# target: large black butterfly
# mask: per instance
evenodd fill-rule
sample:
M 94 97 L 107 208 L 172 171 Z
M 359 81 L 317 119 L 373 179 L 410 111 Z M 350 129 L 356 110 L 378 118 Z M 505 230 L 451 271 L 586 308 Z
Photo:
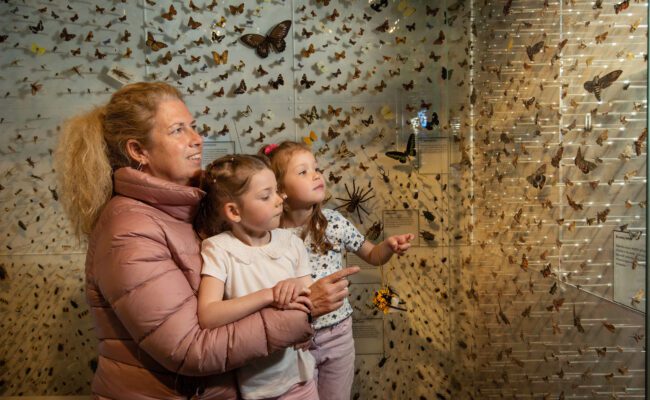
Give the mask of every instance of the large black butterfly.
M 397 160 L 401 163 L 406 163 L 409 159 L 409 157 L 413 157 L 416 155 L 415 142 L 415 134 L 410 134 L 408 139 L 406 148 L 403 152 L 395 150 L 396 151 L 389 151 L 384 154 L 388 157 Z
M 374 11 L 379 12 L 381 11 L 388 6 L 388 0 L 380 0 L 376 2 L 370 5 L 370 6 Z
M 256 52 L 260 57 L 265 58 L 268 56 L 270 48 L 273 48 L 276 52 L 280 52 L 284 51 L 286 47 L 286 43 L 284 39 L 287 35 L 291 24 L 291 20 L 286 20 L 279 23 L 274 27 L 271 30 L 269 34 L 265 36 L 257 34 L 245 34 L 240 39 L 242 42 L 250 47 L 255 48 Z

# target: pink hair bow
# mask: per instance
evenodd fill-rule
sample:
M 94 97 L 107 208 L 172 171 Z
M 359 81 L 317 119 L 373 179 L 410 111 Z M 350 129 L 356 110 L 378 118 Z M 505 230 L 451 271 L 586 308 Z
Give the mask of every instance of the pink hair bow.
M 280 145 L 273 143 L 275 144 L 270 144 L 265 147 L 264 150 L 264 154 L 268 156 L 268 155 L 276 149 Z

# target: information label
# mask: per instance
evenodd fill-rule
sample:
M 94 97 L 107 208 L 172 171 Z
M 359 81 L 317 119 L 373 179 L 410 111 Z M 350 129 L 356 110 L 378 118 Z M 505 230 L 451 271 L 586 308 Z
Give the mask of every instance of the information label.
M 618 231 L 614 231 L 614 288 L 613 293 L 614 301 L 641 311 L 645 313 L 646 289 L 646 260 L 645 237 L 642 232 Z
M 354 320 L 353 325 L 353 334 L 356 354 L 383 354 L 383 319 L 379 318 L 380 319 L 368 319 Z
M 202 168 L 205 169 L 208 164 L 217 159 L 223 156 L 235 153 L 235 145 L 234 141 L 204 141 L 203 145 L 202 160 Z

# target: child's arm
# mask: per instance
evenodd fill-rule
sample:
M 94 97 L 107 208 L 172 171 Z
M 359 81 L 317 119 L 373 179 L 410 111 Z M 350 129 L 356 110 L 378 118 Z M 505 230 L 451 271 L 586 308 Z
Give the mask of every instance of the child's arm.
M 198 317 L 200 326 L 205 329 L 216 328 L 238 320 L 270 305 L 273 301 L 273 294 L 272 289 L 263 289 L 238 298 L 227 300 L 223 300 L 224 286 L 224 282 L 212 276 L 203 275 L 200 284 L 198 300 Z
M 387 262 L 391 258 L 393 254 L 403 255 L 411 246 L 410 241 L 414 239 L 414 234 L 393 235 L 377 245 L 375 245 L 371 242 L 366 240 L 355 254 L 356 254 L 362 259 L 372 265 L 381 265 Z
M 301 277 L 287 279 L 279 282 L 272 289 L 273 294 L 272 303 L 273 306 L 279 308 L 285 308 L 296 302 L 301 303 L 311 310 L 311 304 L 308 297 L 311 293 L 309 287 L 312 282 L 311 275 L 306 275 Z

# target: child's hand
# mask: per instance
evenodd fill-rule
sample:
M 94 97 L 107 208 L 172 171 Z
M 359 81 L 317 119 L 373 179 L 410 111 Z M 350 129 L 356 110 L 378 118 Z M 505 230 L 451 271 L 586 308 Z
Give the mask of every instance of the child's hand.
M 409 233 L 409 234 L 398 235 L 392 236 L 386 239 L 386 243 L 393 252 L 399 255 L 404 255 L 407 250 L 411 247 L 410 241 L 414 239 L 414 235 Z
M 273 296 L 273 301 L 272 306 L 283 309 L 296 300 L 300 296 L 308 296 L 311 292 L 307 287 L 303 287 L 299 279 L 300 278 L 291 278 L 279 282 L 272 288 Z

